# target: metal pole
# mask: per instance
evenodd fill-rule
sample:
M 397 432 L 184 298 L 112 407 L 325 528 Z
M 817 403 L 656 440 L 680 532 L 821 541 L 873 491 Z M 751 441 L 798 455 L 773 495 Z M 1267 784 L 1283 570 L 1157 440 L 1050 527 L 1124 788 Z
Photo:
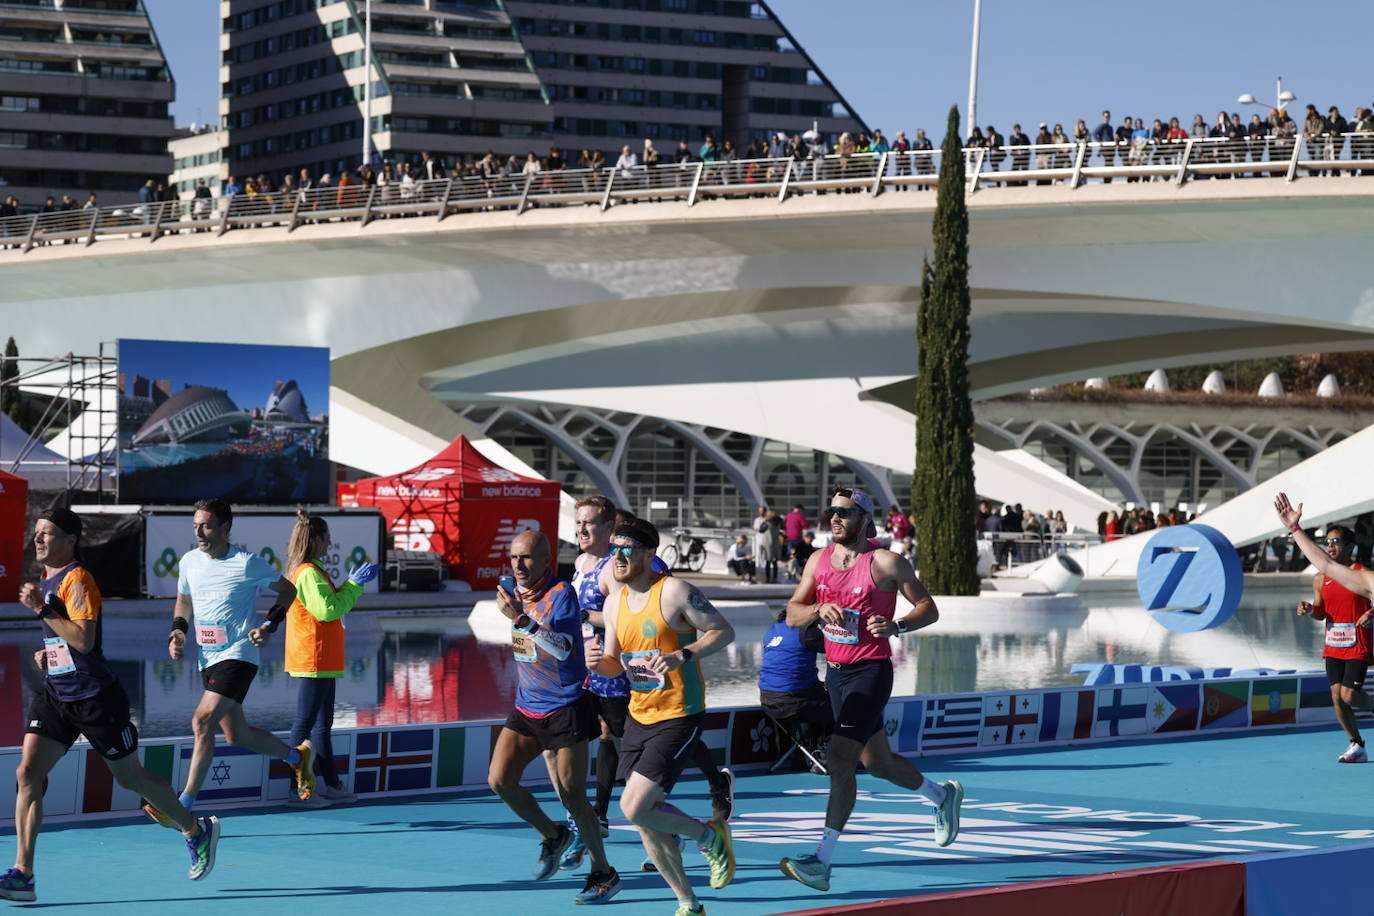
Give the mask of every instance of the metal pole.
M 1276 112 L 1282 108 L 1282 103 L 1281 99 L 1282 93 L 1282 79 L 1279 75 L 1276 79 L 1276 103 L 1275 110 Z
M 372 152 L 372 111 L 373 89 L 372 33 L 371 18 L 371 0 L 366 0 L 365 9 L 365 45 L 364 49 L 365 59 L 365 81 L 364 120 L 362 158 L 362 164 L 370 164 Z
M 981 11 L 982 0 L 974 0 L 974 13 L 967 113 L 968 117 L 967 123 L 970 133 L 972 126 L 977 125 L 976 116 L 976 103 L 979 49 L 980 39 Z

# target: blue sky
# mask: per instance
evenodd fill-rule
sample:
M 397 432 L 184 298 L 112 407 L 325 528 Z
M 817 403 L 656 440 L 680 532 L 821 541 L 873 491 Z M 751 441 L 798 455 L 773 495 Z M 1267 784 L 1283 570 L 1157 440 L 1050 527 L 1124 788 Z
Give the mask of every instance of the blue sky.
M 126 386 L 132 389 L 132 375 L 139 374 L 151 379 L 170 379 L 174 393 L 189 385 L 203 385 L 225 389 L 238 407 L 247 410 L 265 405 L 276 381 L 295 378 L 305 398 L 308 409 L 313 416 L 328 412 L 329 365 L 327 348 L 291 347 L 126 339 L 120 341 L 119 370 L 126 375 Z
M 1235 103 L 1241 92 L 1272 100 L 1276 75 L 1298 96 L 1297 110 L 1310 101 L 1323 110 L 1336 103 L 1348 117 L 1356 106 L 1374 106 L 1374 86 L 1368 79 L 1369 36 L 1374 29 L 1374 4 L 1357 0 L 1309 0 L 1301 5 L 1263 0 L 1152 0 L 1148 3 L 1103 2 L 1099 0 L 984 0 L 977 120 L 1006 132 L 1014 120 L 1031 132 L 1041 120 L 1070 129 L 1078 116 L 1096 124 L 1103 108 L 1146 118 L 1178 116 L 1186 123 L 1198 112 L 1211 122 L 1219 109 L 1252 113 L 1263 109 Z M 888 133 L 923 126 L 938 142 L 950 104 L 966 108 L 973 0 L 853 0 L 839 4 L 817 0 L 770 0 L 774 11 L 862 117 Z M 218 120 L 218 0 L 145 0 L 177 81 L 178 100 L 172 108 L 178 125 Z

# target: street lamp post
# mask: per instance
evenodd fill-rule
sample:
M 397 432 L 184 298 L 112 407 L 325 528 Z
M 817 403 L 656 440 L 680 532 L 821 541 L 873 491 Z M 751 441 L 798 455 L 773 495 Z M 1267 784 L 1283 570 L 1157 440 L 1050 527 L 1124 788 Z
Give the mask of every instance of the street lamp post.
M 369 164 L 372 156 L 372 116 L 373 82 L 371 5 L 371 0 L 366 0 L 365 9 L 364 41 L 365 71 L 364 120 L 363 130 L 362 164 Z
M 976 103 L 981 17 L 981 0 L 974 0 L 974 13 L 967 113 L 969 132 L 976 123 Z
M 1296 100 L 1297 96 L 1290 91 L 1283 90 L 1281 75 L 1276 80 L 1276 104 L 1271 106 L 1259 101 L 1250 93 L 1244 93 L 1238 97 L 1238 102 L 1242 104 L 1253 104 L 1268 108 L 1272 111 L 1277 112 L 1284 109 L 1286 105 Z

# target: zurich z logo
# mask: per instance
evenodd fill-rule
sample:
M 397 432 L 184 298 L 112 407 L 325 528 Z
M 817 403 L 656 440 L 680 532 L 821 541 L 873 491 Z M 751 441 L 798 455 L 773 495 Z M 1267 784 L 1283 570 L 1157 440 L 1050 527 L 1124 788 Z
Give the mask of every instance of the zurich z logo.
M 1149 540 L 1139 559 L 1137 573 L 1138 593 L 1146 610 L 1155 612 L 1155 620 L 1167 629 L 1177 632 L 1191 632 L 1218 627 L 1225 623 L 1236 610 L 1243 591 L 1243 575 L 1238 554 L 1227 538 L 1215 528 L 1195 523 L 1162 529 Z

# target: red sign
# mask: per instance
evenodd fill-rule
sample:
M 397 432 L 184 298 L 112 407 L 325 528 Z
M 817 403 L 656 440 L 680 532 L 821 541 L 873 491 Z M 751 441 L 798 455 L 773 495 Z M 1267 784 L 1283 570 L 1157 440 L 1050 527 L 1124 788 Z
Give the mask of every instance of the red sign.
M 27 482 L 24 478 L 0 471 L 0 601 L 13 602 L 18 601 L 18 592 L 23 580 L 23 555 L 27 534 L 26 530 Z

